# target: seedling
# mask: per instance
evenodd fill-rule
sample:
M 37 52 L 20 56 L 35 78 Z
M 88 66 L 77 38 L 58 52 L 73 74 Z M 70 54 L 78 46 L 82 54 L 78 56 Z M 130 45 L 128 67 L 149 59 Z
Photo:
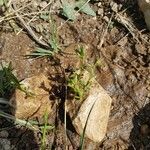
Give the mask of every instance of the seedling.
M 81 75 L 82 76 L 80 72 L 75 71 L 69 78 L 68 81 L 68 86 L 73 89 L 73 90 L 75 94 L 75 98 L 77 99 L 81 99 L 82 100 L 84 96 L 85 91 L 87 90 L 88 84 L 83 82 L 81 79 Z
M 44 115 L 44 123 L 45 121 L 44 126 L 42 126 L 40 127 L 42 132 L 42 137 L 41 141 L 42 145 L 41 143 L 41 148 L 39 149 L 44 150 L 46 149 L 46 138 L 47 132 L 55 128 L 54 127 L 54 126 L 48 124 L 48 115 L 47 110 Z
M 75 95 L 75 98 L 81 100 L 83 100 L 85 96 L 89 90 L 90 88 L 91 82 L 94 76 L 93 69 L 94 68 L 90 65 L 87 65 L 86 62 L 85 51 L 83 47 L 79 47 L 76 51 L 77 56 L 79 56 L 80 62 L 80 67 L 73 72 L 68 78 L 68 85 L 73 91 Z
M 80 59 L 80 60 L 83 65 L 85 58 L 85 52 L 84 48 L 79 46 L 76 50 L 76 53 Z

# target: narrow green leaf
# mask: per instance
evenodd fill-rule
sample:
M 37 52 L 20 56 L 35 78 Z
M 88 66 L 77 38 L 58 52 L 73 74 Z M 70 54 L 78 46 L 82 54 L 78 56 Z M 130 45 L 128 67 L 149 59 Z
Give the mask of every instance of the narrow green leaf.
M 85 135 L 86 130 L 89 118 L 94 106 L 96 102 L 96 99 L 93 104 L 94 105 L 92 105 L 87 117 L 86 122 L 84 127 L 83 132 L 81 136 L 80 141 L 79 150 L 83 150 L 84 143 Z
M 45 126 L 40 126 L 39 128 L 42 130 L 44 130 L 44 128 L 47 130 L 51 130 L 55 128 L 55 127 L 51 125 L 47 125 Z
M 49 56 L 49 54 L 41 53 L 33 52 L 35 53 L 30 54 L 30 56 L 37 56 L 41 57 L 45 56 Z
M 43 49 L 41 48 L 37 48 L 36 52 L 43 53 L 50 54 L 54 53 L 52 51 Z
M 75 8 L 75 4 L 73 3 L 69 3 L 65 1 L 62 2 L 63 10 L 62 14 L 66 17 L 71 20 L 75 20 L 76 19 L 75 12 L 76 14 Z
M 11 104 L 10 104 L 8 100 L 3 98 L 0 98 L 0 104 L 3 104 L 8 105 L 12 107 L 15 107 Z
M 0 111 L 0 116 L 5 118 L 14 122 L 14 124 L 18 124 L 22 126 L 28 127 L 28 128 L 37 130 L 37 128 L 35 128 L 32 124 L 27 121 L 15 118 L 16 117 L 2 111 Z
M 49 14 L 42 14 L 41 13 L 40 18 L 46 21 L 47 20 L 49 20 Z
M 81 9 L 79 10 L 87 14 L 92 16 L 96 16 L 96 14 L 93 10 L 88 3 L 87 4 L 85 0 L 81 0 L 77 2 L 76 3 L 76 7 L 79 9 Z
M 4 3 L 4 1 L 2 0 L 0 0 L 0 5 L 1 7 Z

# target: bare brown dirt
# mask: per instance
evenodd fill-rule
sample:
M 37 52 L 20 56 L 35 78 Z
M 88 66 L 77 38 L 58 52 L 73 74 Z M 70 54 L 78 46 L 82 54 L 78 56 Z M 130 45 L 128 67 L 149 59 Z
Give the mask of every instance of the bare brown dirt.
M 67 150 L 78 149 L 80 137 L 75 131 L 72 125 L 69 116 L 67 116 L 67 143 L 65 143 L 66 134 L 64 130 L 64 101 L 62 103 L 64 91 L 64 71 L 66 71 L 76 66 L 77 61 L 75 57 L 68 54 L 74 54 L 74 48 L 77 43 L 82 43 L 88 47 L 87 52 L 90 56 L 89 61 L 100 60 L 101 64 L 96 71 L 96 77 L 99 82 L 108 92 L 113 99 L 107 133 L 104 139 L 101 143 L 94 143 L 86 138 L 84 150 L 103 150 L 150 149 L 150 144 L 149 140 L 150 132 L 150 118 L 149 113 L 150 94 L 149 96 L 150 88 L 150 35 L 148 30 L 144 30 L 146 27 L 143 17 L 139 10 L 136 2 L 116 0 L 118 12 L 117 14 L 112 10 L 111 1 L 107 0 L 105 1 L 96 1 L 91 4 L 92 8 L 97 12 L 97 16 L 94 18 L 81 13 L 77 20 L 73 22 L 66 22 L 58 32 L 59 42 L 63 53 L 56 55 L 58 59 L 58 64 L 53 64 L 51 59 L 43 58 L 33 59 L 28 59 L 24 56 L 32 52 L 38 45 L 25 31 L 17 35 L 13 32 L 6 30 L 6 22 L 4 22 L 0 37 L 0 61 L 4 63 L 12 62 L 14 72 L 20 80 L 43 72 L 48 76 L 50 75 L 53 85 L 52 93 L 56 94 L 51 96 L 50 100 L 57 100 L 56 106 L 54 112 L 54 118 L 55 131 L 51 132 L 46 136 L 47 140 L 47 149 L 65 150 L 67 144 Z M 17 150 L 38 150 L 40 146 L 40 142 L 41 134 L 33 131 L 29 131 L 25 129 L 15 127 L 7 131 L 10 133 L 8 138 Z M 130 32 L 124 23 L 118 21 L 117 16 L 118 14 L 130 20 L 132 24 L 129 25 L 135 29 Z M 66 21 L 58 13 L 58 9 L 55 7 L 56 11 L 53 17 L 58 27 Z M 103 9 L 103 14 L 98 14 L 99 9 Z M 33 23 L 32 27 L 38 24 L 37 20 Z M 0 122 L 3 127 L 6 122 Z M 50 31 L 45 34 L 47 38 Z M 47 30 L 47 22 L 46 22 L 45 27 Z M 122 12 L 127 8 L 126 12 Z M 110 25 L 109 23 L 110 17 L 111 18 Z M 53 6 L 56 6 L 54 1 Z M 44 35 L 44 30 L 41 34 Z M 61 64 L 64 70 L 60 67 Z

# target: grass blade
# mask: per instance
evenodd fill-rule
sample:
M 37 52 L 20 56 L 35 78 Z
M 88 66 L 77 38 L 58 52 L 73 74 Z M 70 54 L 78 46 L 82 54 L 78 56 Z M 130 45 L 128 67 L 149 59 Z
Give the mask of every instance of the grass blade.
M 90 115 L 96 102 L 96 99 L 92 106 L 87 117 L 86 122 L 84 127 L 83 132 L 81 136 L 80 141 L 79 150 L 83 150 L 84 142 L 85 137 L 85 133 L 88 122 Z
M 9 103 L 7 99 L 1 98 L 0 99 L 0 104 L 3 104 L 8 105 L 12 107 L 15 107 L 13 105 Z
M 5 118 L 14 122 L 14 124 L 18 125 L 16 124 L 18 124 L 22 126 L 29 127 L 27 128 L 37 130 L 37 128 L 33 127 L 33 125 L 28 121 L 23 120 L 15 118 L 16 117 L 2 111 L 0 111 L 0 116 Z
M 42 137 L 41 142 L 42 144 L 40 150 L 45 150 L 46 148 L 46 135 L 48 131 L 54 129 L 54 126 L 48 124 L 48 116 L 49 118 L 47 110 L 44 115 L 44 123 L 45 121 L 44 126 L 41 126 L 40 128 L 42 131 Z

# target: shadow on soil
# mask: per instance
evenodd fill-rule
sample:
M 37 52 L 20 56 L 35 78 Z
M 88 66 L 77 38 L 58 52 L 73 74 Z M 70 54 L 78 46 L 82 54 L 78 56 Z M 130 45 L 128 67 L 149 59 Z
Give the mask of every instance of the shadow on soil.
M 0 127 L 0 132 L 3 131 L 4 131 L 8 132 L 8 136 L 4 137 L 6 136 L 3 137 L 3 135 L 0 135 L 0 149 L 2 150 L 6 150 L 6 147 L 10 147 L 11 150 L 39 150 L 40 148 L 37 142 L 33 131 L 24 126 L 21 126 L 21 125 L 17 127 L 16 126 L 14 123 L 14 121 L 11 121 L 7 119 L 1 118 L 0 123 L 1 129 Z M 16 111 L 14 109 L 12 114 L 11 112 L 12 108 L 7 107 L 7 112 L 5 106 L 5 112 L 8 114 L 15 116 L 14 112 Z M 3 140 L 6 141 L 8 140 L 8 143 L 2 142 Z M 9 142 L 10 140 L 10 144 L 9 146 Z
M 13 117 L 13 120 L 6 118 L 0 117 L 0 150 L 5 150 L 9 149 L 12 150 L 40 150 L 40 148 L 37 142 L 33 131 L 26 127 L 19 124 L 15 124 L 15 121 Z M 12 117 L 15 116 L 16 108 L 15 109 L 16 103 L 16 101 L 13 102 L 13 107 L 5 104 L 0 104 L 0 110 L 5 113 L 12 116 Z M 10 99 L 11 96 L 12 97 L 11 93 L 8 97 L 8 93 L 5 99 L 6 101 Z M 8 133 L 8 135 L 6 134 L 3 133 Z M 12 93 L 14 93 L 13 91 Z M 1 98 L 1 94 L 0 96 Z
M 130 144 L 131 144 L 129 148 L 127 149 L 130 150 L 149 150 L 150 148 L 150 103 L 148 104 L 144 107 L 144 108 L 139 111 L 137 115 L 134 116 L 133 121 L 133 128 L 130 134 Z
M 61 121 L 61 123 L 65 124 L 63 123 L 65 123 L 64 117 L 65 113 L 64 115 L 65 111 L 64 109 L 65 107 L 65 101 L 68 100 L 74 99 L 68 94 L 70 94 L 70 90 L 69 87 L 66 87 L 66 81 L 65 76 L 64 78 L 62 74 L 55 75 L 54 79 L 49 73 L 50 78 L 49 79 L 58 83 L 55 86 L 54 84 L 50 92 L 51 93 L 53 93 L 53 95 L 50 94 L 50 100 L 54 100 L 55 101 L 56 99 L 60 99 L 59 105 L 58 108 L 58 117 Z M 71 118 L 70 118 L 68 113 L 66 113 L 66 118 L 67 122 L 66 127 L 67 129 L 73 132 L 76 132 L 75 129 L 72 124 Z M 58 124 L 57 122 L 56 124 Z

